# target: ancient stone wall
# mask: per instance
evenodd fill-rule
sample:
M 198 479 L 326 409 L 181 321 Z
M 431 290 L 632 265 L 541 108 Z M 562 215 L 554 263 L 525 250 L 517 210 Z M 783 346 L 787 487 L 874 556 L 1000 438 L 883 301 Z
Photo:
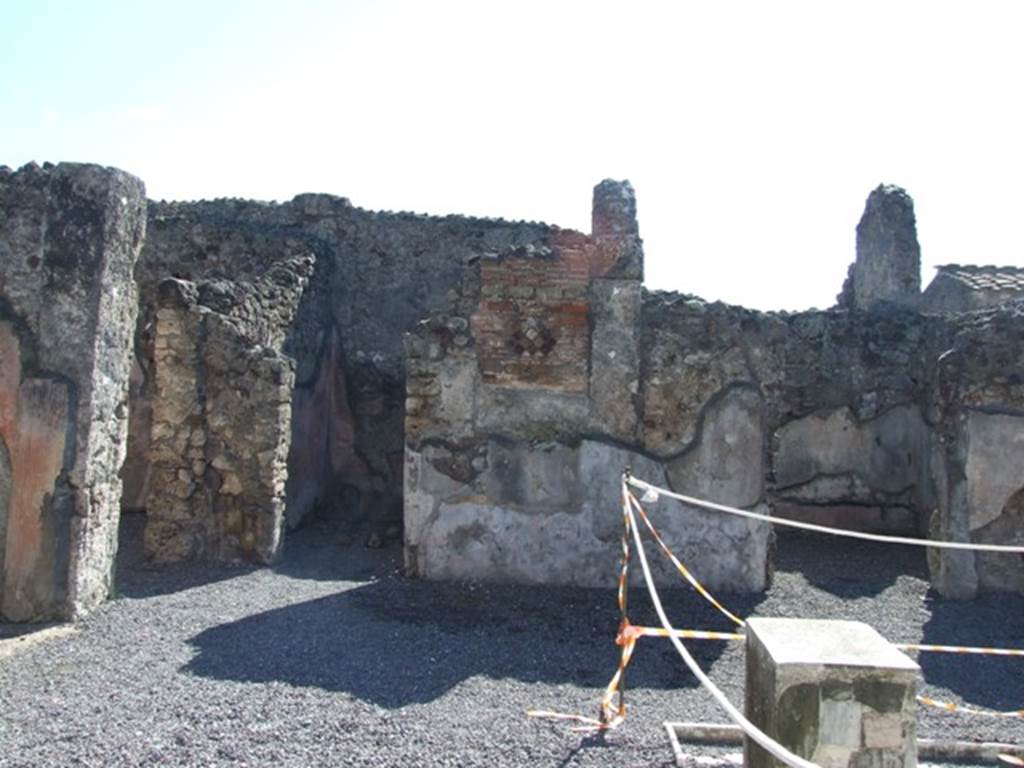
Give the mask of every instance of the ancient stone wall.
M 598 584 L 612 581 L 619 521 L 616 481 L 625 465 L 645 479 L 708 500 L 841 527 L 912 534 L 926 531 L 938 505 L 943 536 L 1004 538 L 1022 535 L 1017 453 L 1020 413 L 1007 383 L 1023 377 L 1020 349 L 988 338 L 1018 310 L 1002 308 L 968 339 L 961 320 L 917 312 L 916 243 L 912 203 L 903 190 L 882 186 L 870 196 L 858 233 L 858 262 L 838 307 L 824 312 L 762 313 L 680 294 L 642 291 L 635 269 L 625 280 L 607 277 L 608 261 L 595 258 L 597 238 L 564 233 L 541 248 L 508 252 L 482 262 L 467 276 L 449 312 L 434 317 L 409 338 L 405 518 L 407 567 L 427 577 L 474 577 Z M 740 520 L 658 503 L 667 539 L 704 582 L 722 588 L 760 590 L 768 575 L 766 530 Z M 952 595 L 974 579 L 987 589 L 1020 589 L 1019 563 L 1012 558 L 936 559 L 959 586 L 942 590 Z M 951 377 L 972 395 L 946 395 L 941 409 L 934 403 L 940 377 Z M 951 375 L 949 347 L 968 350 L 973 362 Z M 618 197 L 613 189 L 598 187 L 594 206 Z M 985 401 L 981 411 L 964 416 L 965 404 Z M 637 246 L 636 227 L 625 225 Z
M 804 313 L 787 318 L 790 330 L 785 349 L 785 374 L 774 399 L 778 402 L 769 453 L 771 458 L 770 493 L 777 515 L 875 531 L 915 533 L 921 530 L 932 503 L 928 472 L 930 431 L 922 414 L 928 358 L 928 326 L 918 314 L 889 306 L 866 312 L 856 310 Z
M 949 540 L 1024 545 L 1024 332 L 1024 306 L 1011 304 L 999 309 L 955 316 L 944 328 L 929 391 L 929 415 L 936 432 L 933 466 L 938 505 L 932 520 L 932 536 Z M 945 550 L 930 552 L 929 562 L 935 587 L 945 595 L 972 598 L 978 591 L 1005 590 L 1024 592 L 1024 558 L 1018 555 Z
M 839 298 L 839 305 L 850 308 L 870 309 L 881 301 L 907 307 L 916 307 L 920 300 L 920 251 L 916 231 L 916 221 L 912 199 L 901 187 L 880 184 L 868 197 L 863 214 L 856 231 L 856 258 Z
M 660 418 L 645 411 L 645 384 L 658 377 L 643 334 L 659 332 L 658 324 L 643 320 L 642 257 L 631 187 L 605 181 L 595 189 L 595 233 L 590 237 L 563 231 L 539 248 L 514 249 L 481 259 L 465 279 L 449 311 L 422 324 L 407 340 L 408 394 L 406 413 L 405 533 L 407 568 L 428 578 L 472 578 L 602 585 L 615 583 L 621 520 L 619 477 L 628 466 L 642 478 L 664 485 L 668 469 L 680 477 L 702 478 L 720 469 L 715 493 L 747 507 L 763 501 L 763 473 L 740 466 L 747 458 L 762 459 L 762 398 L 753 385 L 720 398 L 717 388 L 704 391 L 689 418 L 673 413 L 671 429 L 691 434 L 681 445 L 664 445 L 659 431 L 647 438 L 648 422 Z M 750 590 L 763 589 L 767 576 L 768 527 L 677 507 L 662 501 L 651 505 L 662 534 L 713 587 Z M 659 579 L 677 578 L 671 565 L 660 562 Z M 686 450 L 701 436 L 705 449 Z M 675 392 L 686 388 L 676 381 L 665 386 Z M 722 459 L 735 443 L 736 459 Z
M 291 439 L 291 406 L 294 381 L 293 360 L 280 351 L 314 266 L 311 255 L 277 263 L 255 281 L 206 280 L 195 283 L 171 278 L 159 284 L 154 335 L 154 392 L 149 460 L 152 465 L 145 536 L 147 553 L 157 561 L 200 559 L 273 561 L 279 553 L 285 506 L 286 463 Z
M 601 584 L 614 578 L 620 524 L 618 477 L 627 465 L 641 478 L 715 501 L 843 526 L 912 532 L 930 517 L 934 534 L 964 540 L 1017 540 L 1022 534 L 1021 435 L 1024 319 L 1013 304 L 971 314 L 920 314 L 917 245 L 912 201 L 899 187 L 872 191 L 857 231 L 857 258 L 836 308 L 823 312 L 761 313 L 672 293 L 645 292 L 635 196 L 628 183 L 606 181 L 595 187 L 591 235 L 538 224 L 362 211 L 337 196 L 302 195 L 283 205 L 230 200 L 182 204 L 150 203 L 144 218 L 141 184 L 125 174 L 90 165 L 0 170 L 0 610 L 14 620 L 77 615 L 103 599 L 110 587 L 124 442 L 131 328 L 135 326 L 125 507 L 148 507 L 147 549 L 158 560 L 205 558 L 270 561 L 279 553 L 282 531 L 317 510 L 382 525 L 404 513 L 406 565 L 419 575 Z M 708 585 L 718 588 L 760 590 L 770 575 L 768 527 L 659 501 L 651 506 L 666 538 Z M 970 595 L 981 589 L 1024 589 L 1017 558 L 942 554 L 931 559 L 936 584 L 945 594 Z
M 145 232 L 145 202 L 142 182 L 122 172 L 90 165 L 64 164 L 40 168 L 31 164 L 16 172 L 0 168 L 0 439 L 0 501 L 5 501 L 0 527 L 4 553 L 0 560 L 0 613 L 8 620 L 25 621 L 77 617 L 105 599 L 110 592 L 122 487 L 118 475 L 124 454 L 131 341 L 137 306 L 133 270 Z
M 294 527 L 312 511 L 337 512 L 376 524 L 400 518 L 405 378 L 401 336 L 422 318 L 443 309 L 470 259 L 509 248 L 533 246 L 555 230 L 542 225 L 479 219 L 368 212 L 351 206 L 346 199 L 324 195 L 302 195 L 285 204 L 269 204 L 230 200 L 189 203 L 150 203 L 150 230 L 138 270 L 141 295 L 140 319 L 136 342 L 137 373 L 131 412 L 138 433 L 130 443 L 126 483 L 131 476 L 137 506 L 143 506 L 150 471 L 147 421 L 154 402 L 152 339 L 159 281 L 171 276 L 192 280 L 253 280 L 280 261 L 304 252 L 315 255 L 315 269 L 281 349 L 295 360 L 295 389 L 292 404 L 292 434 L 287 483 L 287 526 Z
M 641 350 L 644 361 L 641 394 L 644 412 L 644 446 L 649 452 L 669 460 L 668 471 L 676 487 L 687 494 L 743 506 L 764 495 L 778 515 L 854 528 L 914 532 L 929 507 L 926 489 L 928 430 L 921 416 L 923 374 L 926 351 L 925 325 L 920 316 L 890 307 L 874 312 L 837 310 L 796 313 L 763 313 L 671 293 L 650 293 L 644 302 Z M 737 423 L 731 441 L 704 447 L 696 434 L 699 427 L 714 433 L 721 418 Z M 725 473 L 732 488 L 746 487 L 735 501 L 725 501 L 718 477 Z M 707 455 L 698 469 L 687 469 L 696 448 Z

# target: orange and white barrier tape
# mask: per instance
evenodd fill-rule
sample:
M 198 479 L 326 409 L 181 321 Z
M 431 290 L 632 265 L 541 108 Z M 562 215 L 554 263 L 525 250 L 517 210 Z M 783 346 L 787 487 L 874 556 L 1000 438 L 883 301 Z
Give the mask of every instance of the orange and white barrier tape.
M 688 629 L 675 629 L 669 624 L 653 582 L 633 512 L 639 515 L 663 552 L 668 556 L 682 576 L 711 604 L 741 628 L 745 621 L 729 611 L 703 586 L 670 550 L 627 485 L 644 488 L 651 494 L 663 493 L 686 503 L 738 514 L 745 517 L 783 524 L 793 523 L 795 527 L 871 540 L 999 551 L 1015 551 L 1022 548 L 975 545 L 864 534 L 774 518 L 683 496 L 635 479 L 627 474 L 623 477 L 622 496 L 624 529 L 621 541 L 622 553 L 617 595 L 620 612 L 620 626 L 615 642 L 622 648 L 618 668 L 606 688 L 600 705 L 599 718 L 541 710 L 529 710 L 527 716 L 579 722 L 583 725 L 572 730 L 593 731 L 613 729 L 623 722 L 626 714 L 625 695 L 625 673 L 639 638 L 644 636 L 669 638 L 689 668 L 729 715 L 750 737 L 778 759 L 795 768 L 818 768 L 813 764 L 790 752 L 758 729 L 744 717 L 702 671 L 681 643 L 680 639 L 738 641 L 746 639 L 744 634 Z M 630 552 L 630 535 L 635 542 L 650 596 L 663 627 L 636 626 L 629 622 L 627 610 Z M 913 651 L 1024 657 L 1024 650 L 981 647 L 922 644 L 893 644 L 900 650 Z M 969 707 L 918 696 L 918 702 L 944 711 L 986 716 L 1024 718 L 1024 710 L 1002 712 Z M 613 704 L 617 694 L 618 705 Z
M 793 768 L 818 768 L 815 764 L 795 754 L 771 738 L 752 723 L 734 706 L 720 689 L 711 681 L 682 644 L 666 615 L 655 585 L 647 560 L 642 541 L 633 518 L 633 510 L 629 500 L 630 494 L 626 486 L 626 476 L 623 480 L 623 490 L 624 512 L 630 519 L 630 527 L 643 573 L 648 592 L 663 629 L 685 664 L 734 722 L 742 728 L 747 735 L 771 755 Z
M 1024 709 L 1020 710 L 1000 711 L 988 709 L 976 708 L 938 700 L 928 697 L 919 695 L 916 697 L 918 702 L 927 706 L 948 712 L 981 716 L 1007 718 L 1024 718 Z
M 698 581 L 668 547 L 632 493 L 627 492 L 628 502 L 639 515 L 662 550 L 668 557 L 680 573 L 691 585 L 702 596 L 724 615 L 740 627 L 744 626 L 745 622 L 727 609 Z
M 628 475 L 625 482 L 646 492 L 655 498 L 660 495 L 675 499 L 689 505 L 782 526 L 845 537 L 886 543 L 914 545 L 937 548 L 1020 554 L 1024 554 L 1024 546 L 968 543 L 883 535 L 835 528 L 766 515 L 715 503 L 683 495 L 651 484 Z
M 744 641 L 746 636 L 739 633 L 730 633 L 711 631 L 684 629 L 676 629 L 671 635 L 683 639 L 718 641 Z M 668 631 L 659 627 L 649 627 L 630 625 L 626 630 L 635 637 L 647 636 L 654 637 L 669 637 Z
M 1024 657 L 1024 650 L 982 647 L 952 646 L 925 644 L 909 644 L 893 643 L 893 647 L 904 651 L 948 653 L 957 654 L 990 655 L 1009 657 Z M 673 635 L 682 639 L 720 641 L 744 641 L 747 636 L 743 634 L 691 629 L 676 629 Z M 624 631 L 633 636 L 668 637 L 667 631 L 661 628 L 629 625 Z
M 620 630 L 615 642 L 622 648 L 618 668 L 605 690 L 599 709 L 599 718 L 592 718 L 580 715 L 560 713 L 546 710 L 529 710 L 526 716 L 549 719 L 570 720 L 584 724 L 572 729 L 576 731 L 596 731 L 613 729 L 623 722 L 626 713 L 625 698 L 625 672 L 633 654 L 638 636 L 631 633 L 627 612 L 629 563 L 631 556 L 629 542 L 631 519 L 626 513 L 628 506 L 627 496 L 628 492 L 623 485 L 623 519 L 624 529 L 621 541 L 622 553 L 617 595 L 617 600 L 620 612 Z M 612 703 L 618 694 L 618 706 Z
M 986 655 L 1016 657 L 1024 657 L 1024 650 L 985 647 L 953 646 L 922 644 L 893 644 L 897 649 L 907 651 L 933 652 L 959 654 Z

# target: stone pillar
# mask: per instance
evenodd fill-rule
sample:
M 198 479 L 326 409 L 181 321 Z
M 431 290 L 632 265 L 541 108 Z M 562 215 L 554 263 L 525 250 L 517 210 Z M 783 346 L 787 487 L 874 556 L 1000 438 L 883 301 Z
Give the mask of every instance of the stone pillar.
M 594 265 L 599 265 L 595 276 L 643 281 L 643 257 L 642 242 L 639 236 L 635 194 L 630 182 L 607 179 L 595 186 L 593 193 L 591 237 L 598 249 L 598 255 L 593 260 Z
M 918 243 L 913 201 L 906 191 L 897 186 L 879 185 L 868 197 L 863 215 L 857 227 L 856 248 L 856 260 L 853 266 L 850 283 L 845 290 L 852 290 L 852 306 L 859 309 L 869 309 L 880 301 L 916 308 L 920 295 L 920 248 Z
M 790 619 L 757 618 L 747 621 L 746 717 L 766 734 L 796 754 L 826 768 L 914 768 L 916 764 L 916 683 L 920 667 L 865 624 L 857 622 Z M 784 765 L 748 738 L 745 744 L 746 768 L 773 768 Z
M 594 280 L 591 285 L 592 330 L 589 392 L 594 404 L 595 430 L 605 432 L 621 442 L 634 443 L 638 440 L 639 424 L 638 408 L 640 379 L 640 319 L 642 304 L 642 285 L 638 280 Z
M 8 497 L 0 521 L 3 546 L 0 611 L 9 619 L 23 621 L 78 617 L 104 600 L 109 593 L 117 545 L 121 484 L 118 474 L 124 457 L 131 340 L 138 306 L 133 272 L 145 231 L 145 194 L 140 180 L 114 169 L 82 164 L 29 165 L 15 172 L 0 166 L 0 369 L 0 436 L 9 460 L 9 481 L 1 480 L 0 497 Z

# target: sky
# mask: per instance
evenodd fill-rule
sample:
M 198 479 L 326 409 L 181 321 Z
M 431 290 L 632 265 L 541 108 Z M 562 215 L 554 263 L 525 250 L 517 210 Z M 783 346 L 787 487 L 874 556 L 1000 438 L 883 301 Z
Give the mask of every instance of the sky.
M 80 160 L 115 166 L 141 176 L 152 199 L 249 198 L 284 201 L 301 192 L 337 193 L 363 208 L 533 219 L 589 232 L 592 186 L 604 178 L 629 179 L 636 190 L 648 285 L 762 309 L 831 307 L 854 257 L 855 229 L 868 193 L 880 183 L 902 185 L 915 200 L 925 285 L 943 262 L 1024 266 L 1024 131 L 1022 3 L 972 2 L 728 2 L 423 1 L 203 0 L 94 2 L 0 0 L 4 42 L 0 49 L 0 165 Z

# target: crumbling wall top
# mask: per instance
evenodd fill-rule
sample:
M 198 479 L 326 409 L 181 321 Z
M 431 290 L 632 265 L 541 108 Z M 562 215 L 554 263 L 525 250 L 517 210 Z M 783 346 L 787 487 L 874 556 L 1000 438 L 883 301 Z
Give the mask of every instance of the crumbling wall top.
M 916 308 L 920 294 L 920 248 L 917 237 L 913 200 L 905 190 L 897 186 L 881 184 L 870 193 L 856 231 L 856 258 L 839 304 L 866 310 L 882 302 L 892 303 Z
M 637 217 L 635 191 L 628 180 L 618 181 L 610 179 L 605 179 L 594 187 L 592 213 L 592 236 L 637 236 L 639 232 Z

